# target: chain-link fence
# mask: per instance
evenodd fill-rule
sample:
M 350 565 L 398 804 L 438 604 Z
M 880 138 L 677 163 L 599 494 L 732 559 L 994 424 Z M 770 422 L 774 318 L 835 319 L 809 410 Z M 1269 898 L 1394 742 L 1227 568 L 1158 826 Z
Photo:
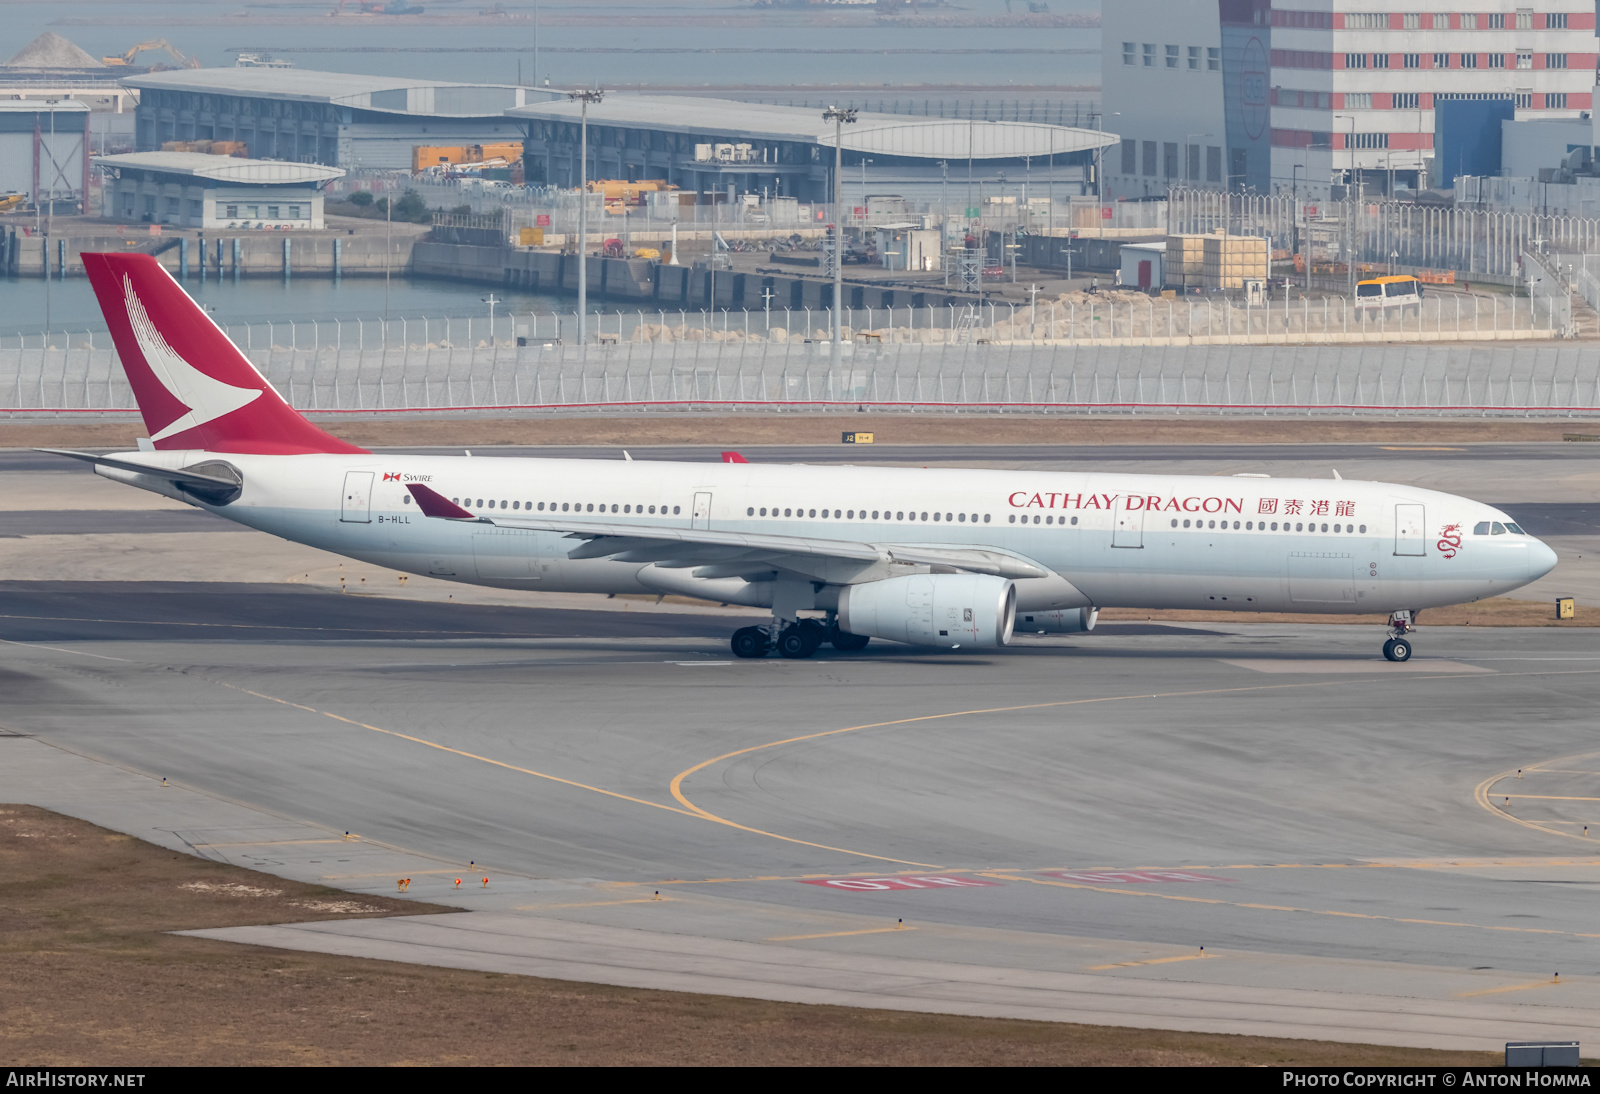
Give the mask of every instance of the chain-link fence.
M 843 344 L 837 353 L 831 343 L 715 341 L 590 345 L 379 346 L 363 350 L 254 348 L 249 356 L 286 399 L 303 411 L 380 413 L 526 410 L 599 411 L 709 408 L 854 410 L 860 407 L 995 412 L 1009 410 L 1080 412 L 1174 411 L 1268 413 L 1592 415 L 1600 412 L 1600 355 L 1571 344 L 1460 347 L 1384 345 L 1298 347 L 1292 354 L 1270 346 L 1139 346 Z M 112 349 L 77 347 L 0 350 L 0 413 L 130 413 L 135 404 Z
M 1340 276 L 1389 273 L 1390 268 L 1453 270 L 1469 281 L 1474 274 L 1503 280 L 1521 277 L 1520 260 L 1524 251 L 1592 251 L 1600 248 L 1600 219 L 1519 212 L 1501 212 L 1393 201 L 1298 201 L 1291 195 L 1264 196 L 1175 189 L 1168 195 L 1169 231 L 1175 234 L 1217 231 L 1271 238 L 1274 250 L 1302 252 L 1314 266 L 1337 266 Z
M 1233 298 L 1162 299 L 1131 291 L 1072 292 L 1056 298 L 933 307 L 863 307 L 844 310 L 844 339 L 866 347 L 907 344 L 1073 344 L 1082 346 L 1421 341 L 1429 342 L 1538 340 L 1562 335 L 1571 316 L 1561 294 L 1524 298 L 1454 294 L 1427 297 L 1407 307 L 1364 307 L 1359 300 L 1330 297 L 1268 300 L 1256 307 Z M 499 313 L 494 315 L 265 321 L 224 325 L 222 329 L 249 357 L 261 352 L 326 354 L 378 351 L 407 355 L 429 351 L 572 343 L 578 340 L 578 313 Z M 832 339 L 831 308 L 772 308 L 764 309 L 598 309 L 589 314 L 586 332 L 591 343 L 801 343 Z M 0 353 L 11 349 L 22 355 L 111 348 L 110 335 L 103 330 L 0 336 Z

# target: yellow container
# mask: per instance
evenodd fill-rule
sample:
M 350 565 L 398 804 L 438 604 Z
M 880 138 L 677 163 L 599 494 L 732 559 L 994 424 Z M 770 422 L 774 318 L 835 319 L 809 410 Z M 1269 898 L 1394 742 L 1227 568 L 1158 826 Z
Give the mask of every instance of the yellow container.
M 1560 620 L 1572 619 L 1575 618 L 1575 599 L 1570 597 L 1557 598 L 1556 604 L 1557 612 L 1556 618 Z

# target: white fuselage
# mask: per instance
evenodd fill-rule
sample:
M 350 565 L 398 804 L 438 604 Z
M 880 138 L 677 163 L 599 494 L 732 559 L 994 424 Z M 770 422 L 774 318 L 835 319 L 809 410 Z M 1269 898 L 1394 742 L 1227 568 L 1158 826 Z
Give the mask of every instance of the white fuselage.
M 202 507 L 255 529 L 400 571 L 498 587 L 603 593 L 693 591 L 695 557 L 647 562 L 567 557 L 585 542 L 558 531 L 516 530 L 422 516 L 405 486 L 421 482 L 476 515 L 583 522 L 599 521 L 887 544 L 987 548 L 1030 560 L 1053 576 L 1017 580 L 1018 610 L 1108 606 L 1320 613 L 1382 613 L 1465 602 L 1507 592 L 1548 573 L 1557 559 L 1548 546 L 1525 533 L 1473 534 L 1477 525 L 1504 526 L 1511 519 L 1487 505 L 1444 493 L 1377 482 L 1037 471 L 694 463 L 446 456 L 325 454 L 276 456 L 143 451 L 123 458 L 174 469 L 224 459 L 243 475 L 243 493 L 229 504 Z M 822 579 L 816 606 L 827 606 L 821 585 L 872 580 L 885 574 L 864 566 Z M 101 475 L 193 500 L 144 477 L 101 467 Z M 727 600 L 725 580 L 705 587 L 708 599 Z

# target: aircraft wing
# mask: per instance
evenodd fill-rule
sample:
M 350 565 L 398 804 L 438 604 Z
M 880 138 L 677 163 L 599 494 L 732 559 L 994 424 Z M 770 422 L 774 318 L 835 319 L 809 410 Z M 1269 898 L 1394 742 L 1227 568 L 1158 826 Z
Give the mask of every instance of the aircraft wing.
M 932 565 L 1011 578 L 1040 578 L 1049 573 L 1031 561 L 999 551 L 976 548 L 937 547 L 770 534 L 662 527 L 621 521 L 597 521 L 473 514 L 423 484 L 407 485 L 425 516 L 517 529 L 558 532 L 587 541 L 568 552 L 571 559 L 618 557 L 621 562 L 654 562 L 667 568 L 716 565 L 721 571 L 775 569 L 809 573 L 805 560 Z

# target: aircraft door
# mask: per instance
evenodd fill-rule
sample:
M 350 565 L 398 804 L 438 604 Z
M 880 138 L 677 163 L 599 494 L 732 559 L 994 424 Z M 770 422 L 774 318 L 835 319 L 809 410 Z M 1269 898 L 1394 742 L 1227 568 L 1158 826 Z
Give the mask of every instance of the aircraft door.
M 341 515 L 341 522 L 371 523 L 370 504 L 372 487 L 375 476 L 373 472 L 350 471 L 345 476 Z
M 709 529 L 710 525 L 712 494 L 708 492 L 697 492 L 694 496 L 691 527 L 695 529 Z
M 1399 556 L 1422 556 L 1426 554 L 1426 528 L 1425 505 L 1417 503 L 1397 503 L 1395 507 L 1396 514 L 1394 555 Z
M 1144 511 L 1142 507 L 1135 510 L 1127 510 L 1127 497 L 1118 498 L 1114 516 L 1112 548 L 1142 548 L 1142 536 L 1144 525 Z

